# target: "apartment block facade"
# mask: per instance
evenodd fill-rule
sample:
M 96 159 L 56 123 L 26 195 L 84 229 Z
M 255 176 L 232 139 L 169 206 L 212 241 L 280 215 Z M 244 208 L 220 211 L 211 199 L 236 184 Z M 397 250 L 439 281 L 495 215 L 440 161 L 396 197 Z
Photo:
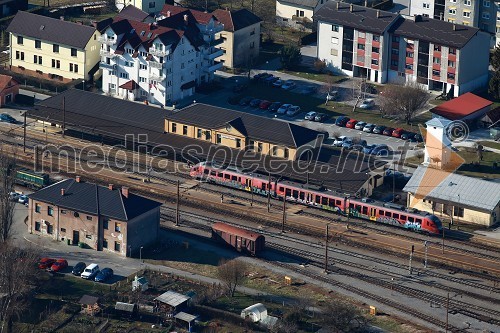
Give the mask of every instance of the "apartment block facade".
M 10 70 L 32 76 L 36 76 L 46 79 L 53 79 L 68 82 L 75 79 L 92 80 L 98 71 L 100 41 L 99 40 L 100 33 L 93 27 L 51 18 L 26 12 L 19 11 L 12 21 L 7 30 L 10 34 Z
M 416 81 L 429 89 L 450 93 L 455 96 L 486 86 L 488 81 L 489 47 L 489 36 L 473 27 L 461 26 L 451 23 L 421 16 L 410 18 L 395 14 L 358 6 L 329 1 L 314 17 L 318 22 L 318 58 L 326 61 L 329 69 L 335 72 L 357 77 L 364 77 L 368 80 L 379 83 L 394 82 Z
M 214 76 L 214 72 L 223 66 L 220 62 L 214 60 L 221 55 L 219 47 L 215 47 L 223 41 L 215 36 L 224 28 L 213 15 L 170 5 L 165 5 L 158 20 L 152 23 L 139 22 L 118 16 L 102 30 L 100 55 L 102 56 L 100 66 L 103 71 L 103 91 L 109 95 L 130 100 L 140 100 L 163 106 L 173 104 L 177 101 L 194 94 L 196 86 L 210 82 Z

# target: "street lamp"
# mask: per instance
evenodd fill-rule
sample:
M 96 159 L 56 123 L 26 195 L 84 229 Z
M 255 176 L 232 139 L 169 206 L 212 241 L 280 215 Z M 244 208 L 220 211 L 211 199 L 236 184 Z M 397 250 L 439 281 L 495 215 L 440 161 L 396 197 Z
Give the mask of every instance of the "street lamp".
M 142 252 L 143 246 L 141 246 L 140 249 L 140 260 L 142 266 Z

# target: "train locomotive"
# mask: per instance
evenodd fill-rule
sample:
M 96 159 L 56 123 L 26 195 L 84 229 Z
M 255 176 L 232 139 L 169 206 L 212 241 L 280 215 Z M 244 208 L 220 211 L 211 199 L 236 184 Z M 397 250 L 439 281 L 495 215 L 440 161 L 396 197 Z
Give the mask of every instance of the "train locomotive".
M 220 168 L 207 162 L 201 162 L 191 167 L 190 176 L 196 179 L 249 192 L 252 191 L 256 194 L 266 196 L 270 195 L 274 199 L 283 200 L 283 197 L 288 201 L 334 212 L 346 216 L 354 217 L 371 221 L 375 223 L 382 223 L 433 235 L 439 235 L 442 231 L 442 224 L 439 218 L 432 214 L 392 203 L 384 203 L 368 198 L 352 198 L 341 193 L 321 188 L 306 187 L 302 184 L 286 181 L 271 180 L 267 177 L 259 174 L 245 173 L 235 168 Z

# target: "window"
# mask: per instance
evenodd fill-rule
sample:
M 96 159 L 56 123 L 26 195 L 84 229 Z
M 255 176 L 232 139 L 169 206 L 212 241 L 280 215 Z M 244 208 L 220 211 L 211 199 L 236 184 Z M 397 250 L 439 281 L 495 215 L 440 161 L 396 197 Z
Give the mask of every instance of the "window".
M 436 64 L 440 64 L 441 63 L 441 59 L 437 57 L 433 57 L 433 63 Z
M 60 68 L 60 60 L 58 60 L 52 59 L 52 67 L 55 68 Z
M 488 20 L 490 19 L 490 15 L 489 12 L 485 12 L 482 14 L 482 18 Z
M 405 64 L 405 68 L 409 70 L 413 70 L 413 64 Z
M 86 216 L 86 218 L 88 221 L 92 221 L 93 217 L 92 219 L 92 216 Z
M 175 133 L 177 128 L 177 124 L 176 123 L 172 123 L 171 126 L 171 132 L 174 132 Z
M 271 150 L 271 155 L 274 156 L 277 154 L 277 147 L 275 146 L 273 146 Z
M 483 6 L 486 7 L 490 7 L 490 1 L 488 0 L 484 0 L 483 2 Z
M 337 45 L 338 45 L 339 41 L 339 38 L 335 37 L 332 37 L 331 39 L 331 43 Z
M 396 43 L 399 43 L 400 39 L 400 37 L 398 36 L 393 36 L 392 41 Z
M 375 53 L 379 53 L 380 52 L 380 48 L 376 47 L 372 47 L 372 52 Z
M 149 8 L 155 8 L 155 2 L 149 2 Z
M 53 234 L 53 226 L 50 224 L 48 224 L 47 227 L 47 233 L 49 234 Z
M 105 218 L 104 220 L 103 218 L 103 229 L 108 230 L 109 226 L 109 220 Z
M 471 0 L 464 0 L 464 5 L 469 6 L 471 6 Z
M 216 143 L 219 144 L 221 143 L 221 139 L 222 139 L 220 134 L 217 134 L 216 137 Z
M 42 56 L 40 56 L 34 55 L 34 63 L 37 64 L 37 63 L 41 65 L 42 63 Z
M 398 66 L 398 60 L 391 60 L 391 66 Z
M 378 35 L 373 35 L 373 41 L 380 42 L 380 36 Z
M 366 33 L 364 32 L 359 31 L 358 33 L 358 37 L 361 38 L 366 38 Z
M 453 215 L 457 217 L 464 217 L 464 208 L 462 207 L 454 206 L 453 209 Z
M 236 141 L 236 148 L 241 148 L 241 139 L 237 138 Z
M 140 83 L 144 83 L 148 81 L 147 80 L 145 77 L 139 77 L 139 81 Z
M 261 152 L 262 152 L 262 146 L 263 148 L 262 143 L 259 142 L 258 145 L 258 151 Z
M 115 241 L 114 248 L 114 249 L 116 252 L 120 252 L 121 250 L 121 246 L 120 242 Z
M 330 52 L 331 55 L 334 56 L 338 56 L 338 51 L 339 50 L 332 48 Z
M 41 49 L 41 41 L 39 40 L 35 40 L 35 48 L 37 49 Z
M 86 234 L 85 238 L 86 236 L 86 240 L 87 239 L 91 240 L 92 239 L 92 235 L 90 234 Z
M 434 47 L 434 51 L 439 52 L 441 52 L 441 46 L 440 45 L 436 45 L 435 43 Z
M 454 61 L 450 61 L 449 59 L 448 63 L 448 67 L 454 68 L 455 66 L 455 62 Z
M 22 45 L 23 45 L 23 37 L 21 36 L 17 36 L 17 44 Z
M 288 160 L 289 156 L 289 149 L 288 148 L 284 148 L 284 158 L 287 158 Z
M 357 56 L 357 62 L 360 63 L 364 63 L 365 61 L 365 57 L 363 56 Z
M 452 15 L 456 15 L 456 9 L 451 8 L 450 10 L 449 8 L 449 14 Z
M 372 65 L 379 65 L 379 60 L 377 59 L 372 59 L 371 62 Z
M 296 16 L 299 17 L 304 17 L 304 11 L 302 10 L 296 10 Z
M 115 222 L 115 232 L 121 232 L 121 223 Z
M 365 50 L 365 45 L 363 44 L 358 44 L 357 47 L 358 50 Z
M 103 248 L 108 248 L 108 243 L 107 239 L 103 239 Z
M 69 69 L 72 73 L 73 69 L 73 63 L 69 63 Z
M 432 75 L 435 76 L 440 76 L 440 71 L 438 70 L 432 70 Z
M 41 208 L 40 204 L 35 204 L 35 211 L 36 213 L 40 213 L 41 212 Z
M 35 224 L 35 229 L 36 231 L 40 231 L 41 229 L 41 223 L 38 221 L 36 221 Z
M 183 125 L 183 135 L 187 135 L 188 133 L 188 126 L 187 125 Z
M 451 80 L 454 80 L 455 78 L 455 74 L 453 73 L 447 73 L 447 78 Z
M 139 69 L 142 70 L 147 70 L 147 65 L 145 64 L 139 64 Z
M 201 129 L 197 129 L 197 138 L 202 138 L 202 136 L 203 130 Z
M 406 52 L 406 57 L 409 58 L 414 58 L 414 53 L 412 52 Z
M 391 54 L 398 55 L 399 53 L 399 49 L 395 48 L 392 48 L 391 50 Z
M 334 24 L 332 26 L 332 31 L 335 32 L 339 32 L 339 26 Z
M 422 4 L 424 9 L 429 9 L 430 7 L 430 3 L 424 3 Z
M 471 16 L 471 12 L 467 11 L 464 11 L 463 13 L 463 17 L 470 18 Z
M 48 206 L 47 209 L 47 211 L 49 216 L 53 216 L 54 212 L 53 213 L 53 208 L 52 206 Z
M 127 73 L 123 73 L 123 72 L 119 74 L 120 78 L 128 79 L 129 78 L 129 74 Z
M 449 48 L 449 54 L 457 55 L 456 54 L 456 49 L 454 48 Z
M 250 36 L 255 35 L 255 28 L 250 32 Z
M 66 229 L 65 228 L 61 228 L 61 232 L 66 232 Z
M 250 44 L 250 49 L 253 49 L 255 47 L 255 43 L 253 40 Z
M 53 52 L 55 53 L 59 53 L 59 45 L 57 44 L 53 44 Z

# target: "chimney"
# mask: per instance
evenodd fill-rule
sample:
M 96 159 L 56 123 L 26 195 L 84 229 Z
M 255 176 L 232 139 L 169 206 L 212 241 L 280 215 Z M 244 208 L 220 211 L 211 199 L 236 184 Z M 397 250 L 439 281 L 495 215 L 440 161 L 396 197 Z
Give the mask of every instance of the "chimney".
M 169 10 L 168 12 L 167 10 L 166 15 L 167 18 L 171 16 L 171 12 Z
M 61 196 L 64 196 L 65 194 L 65 189 L 63 188 L 61 188 Z
M 377 10 L 376 14 L 377 18 L 380 18 L 380 10 Z
M 126 198 L 128 198 L 129 194 L 129 188 L 127 187 L 122 187 L 121 190 L 122 195 Z
M 184 17 L 184 21 L 187 26 L 188 23 L 188 15 L 186 14 L 182 17 Z
M 351 11 L 349 12 L 353 12 L 353 8 L 354 10 L 353 5 L 354 4 L 350 4 L 349 10 Z
M 453 25 L 453 31 L 456 31 L 457 29 L 457 27 L 455 23 Z
M 337 2 L 336 5 L 336 9 L 339 10 L 339 2 Z
M 64 16 L 60 16 L 60 20 L 63 21 L 65 20 L 65 17 Z
M 81 181 L 81 177 L 80 176 L 76 176 L 75 179 L 77 183 L 80 183 Z
M 112 184 L 108 184 L 108 189 L 112 191 L 113 189 L 114 191 L 114 185 Z

